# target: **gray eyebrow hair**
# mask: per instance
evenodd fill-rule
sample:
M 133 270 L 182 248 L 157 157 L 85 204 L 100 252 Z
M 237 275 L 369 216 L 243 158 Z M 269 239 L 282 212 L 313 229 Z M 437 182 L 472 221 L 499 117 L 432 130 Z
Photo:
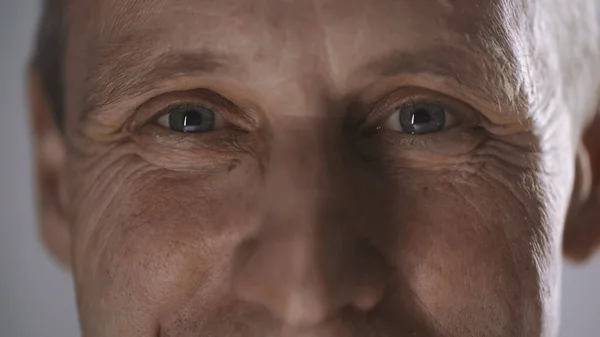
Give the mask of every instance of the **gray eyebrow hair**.
M 92 112 L 100 108 L 120 101 L 127 98 L 138 96 L 148 91 L 156 88 L 159 83 L 167 79 L 172 79 L 183 76 L 194 76 L 228 71 L 234 62 L 234 58 L 230 55 L 226 55 L 207 50 L 193 52 L 166 52 L 151 60 L 143 59 L 143 55 L 128 53 L 121 54 L 118 59 L 108 59 L 104 65 L 100 65 L 92 74 L 86 78 L 84 85 L 83 120 L 87 119 Z

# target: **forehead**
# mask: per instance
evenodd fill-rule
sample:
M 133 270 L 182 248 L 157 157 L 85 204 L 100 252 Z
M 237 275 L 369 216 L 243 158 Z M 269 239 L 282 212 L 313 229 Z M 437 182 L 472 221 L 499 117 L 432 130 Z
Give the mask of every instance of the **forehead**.
M 327 75 L 330 87 L 339 87 L 365 79 L 363 66 L 373 64 L 372 69 L 384 74 L 390 72 L 437 71 L 455 75 L 457 81 L 485 91 L 499 99 L 514 101 L 520 83 L 518 46 L 527 38 L 526 25 L 528 10 L 523 1 L 487 0 L 268 0 L 257 1 L 199 0 L 87 0 L 71 2 L 70 59 L 69 82 L 90 109 L 138 93 L 133 75 L 151 72 L 158 65 L 162 65 L 161 75 L 182 74 L 188 68 L 218 68 L 221 63 L 230 63 L 229 73 L 243 83 L 262 76 L 265 86 L 294 78 Z M 502 77 L 487 75 L 499 67 L 506 69 Z
M 526 15 L 525 5 L 529 1 L 517 0 L 349 0 L 264 0 L 258 1 L 244 0 L 85 0 L 71 2 L 70 6 L 75 14 L 90 13 L 97 19 L 85 22 L 102 29 L 103 34 L 121 33 L 139 28 L 170 28 L 181 23 L 170 21 L 174 19 L 194 21 L 196 27 L 208 29 L 234 29 L 256 27 L 280 28 L 316 25 L 321 27 L 328 26 L 365 28 L 364 22 L 375 29 L 392 24 L 401 27 L 417 26 L 421 28 L 428 26 L 434 29 L 443 26 L 466 32 L 477 30 L 483 26 L 496 25 L 502 26 L 508 24 L 518 15 Z

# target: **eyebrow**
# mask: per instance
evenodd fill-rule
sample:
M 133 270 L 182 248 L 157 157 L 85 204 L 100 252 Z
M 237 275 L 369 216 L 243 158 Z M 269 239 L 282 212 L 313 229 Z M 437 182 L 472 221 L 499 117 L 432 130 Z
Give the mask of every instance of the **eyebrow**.
M 457 46 L 437 45 L 429 49 L 409 52 L 400 48 L 359 66 L 352 76 L 361 78 L 365 76 L 388 77 L 413 74 L 418 75 L 429 74 L 456 82 L 458 90 L 465 91 L 481 100 L 492 103 L 499 109 L 505 108 L 510 105 L 522 106 L 524 98 L 519 93 L 519 82 L 512 65 L 515 61 L 506 56 L 504 61 L 478 50 Z M 160 86 L 166 80 L 184 76 L 188 77 L 230 72 L 239 62 L 235 56 L 207 50 L 192 52 L 166 52 L 149 61 L 139 59 L 143 53 L 141 48 L 137 53 L 127 52 L 119 54 L 117 58 L 105 54 L 104 63 L 98 65 L 92 75 L 87 78 L 84 84 L 83 120 L 87 120 L 94 111 L 125 99 L 141 95 Z M 504 72 L 500 77 L 497 72 Z
M 140 60 L 139 54 L 124 53 L 120 55 L 118 59 L 110 58 L 104 64 L 100 64 L 92 74 L 85 79 L 84 90 L 83 119 L 87 118 L 96 109 L 118 102 L 126 98 L 138 96 L 156 88 L 162 82 L 167 79 L 172 79 L 183 76 L 196 76 L 229 71 L 235 62 L 235 57 L 207 50 L 196 52 L 168 52 L 161 54 L 152 60 Z
M 523 106 L 525 100 L 521 92 L 521 82 L 516 57 L 503 53 L 493 55 L 482 49 L 468 48 L 464 46 L 450 46 L 438 45 L 431 48 L 408 53 L 404 50 L 395 50 L 376 59 L 360 66 L 354 76 L 365 76 L 390 77 L 413 74 L 418 75 L 427 74 L 447 79 L 456 83 L 459 90 L 477 98 L 494 104 L 499 107 L 507 107 L 508 105 Z

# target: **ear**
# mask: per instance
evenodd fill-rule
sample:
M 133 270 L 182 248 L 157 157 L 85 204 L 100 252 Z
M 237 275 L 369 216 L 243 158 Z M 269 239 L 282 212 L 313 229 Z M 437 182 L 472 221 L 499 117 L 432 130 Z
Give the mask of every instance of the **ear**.
M 37 183 L 38 211 L 42 238 L 48 250 L 63 266 L 70 266 L 70 248 L 71 244 L 70 231 L 65 214 L 65 192 L 63 175 L 66 158 L 65 142 L 62 134 L 57 126 L 51 110 L 51 106 L 35 66 L 30 66 L 28 74 L 28 82 L 30 113 L 34 147 Z
M 564 236 L 564 251 L 567 257 L 580 261 L 588 259 L 600 246 L 600 110 L 595 119 L 587 129 L 579 148 L 576 166 L 576 176 L 571 205 L 567 219 Z

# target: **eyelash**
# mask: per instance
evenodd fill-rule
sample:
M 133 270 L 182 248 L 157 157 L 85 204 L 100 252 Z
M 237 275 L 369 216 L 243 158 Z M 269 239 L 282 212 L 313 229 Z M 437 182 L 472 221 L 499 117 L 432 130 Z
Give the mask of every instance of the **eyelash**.
M 408 87 L 399 89 L 385 96 L 374 105 L 370 112 L 361 122 L 359 132 L 365 136 L 370 136 L 380 132 L 384 132 L 388 131 L 383 126 L 393 115 L 399 113 L 399 110 L 410 104 L 437 105 L 443 107 L 447 114 L 451 115 L 455 125 L 443 129 L 434 133 L 415 135 L 394 131 L 398 137 L 424 138 L 437 136 L 453 130 L 457 127 L 464 123 L 475 124 L 479 124 L 477 114 L 474 109 L 465 103 L 439 93 L 419 88 Z
M 233 126 L 241 130 L 253 123 L 246 113 L 234 103 L 216 92 L 208 89 L 198 89 L 171 93 L 159 96 L 142 105 L 135 114 L 141 115 L 142 123 L 134 123 L 134 129 L 138 129 L 152 123 L 156 124 L 160 118 L 181 108 L 203 106 L 219 114 L 228 126 Z M 421 88 L 409 87 L 404 87 L 388 94 L 381 99 L 371 108 L 369 113 L 359 120 L 357 125 L 359 134 L 366 136 L 382 131 L 382 126 L 388 118 L 397 113 L 398 109 L 412 102 L 425 102 L 440 105 L 457 119 L 459 125 L 463 122 L 474 122 L 471 124 L 479 124 L 474 109 L 464 103 L 440 93 Z M 445 133 L 455 128 L 451 127 L 440 131 L 435 134 Z M 396 132 L 403 135 L 414 137 L 413 135 Z M 426 137 L 432 134 L 425 134 L 418 137 Z M 246 119 L 245 123 L 237 123 L 243 119 Z M 165 101 L 169 103 L 163 105 Z
M 157 124 L 159 119 L 182 108 L 189 108 L 201 106 L 205 107 L 220 115 L 227 125 L 236 124 L 231 121 L 244 118 L 236 115 L 241 111 L 236 105 L 214 91 L 206 89 L 195 89 L 195 90 L 172 92 L 155 97 L 143 104 L 137 109 L 130 128 L 134 132 L 153 124 Z
M 178 110 L 195 108 L 199 106 L 207 108 L 217 113 L 221 114 L 219 109 L 214 109 L 214 108 L 203 103 L 198 102 L 186 101 L 183 101 L 172 103 L 159 110 L 156 114 L 152 117 L 151 122 L 155 122 L 159 119 L 169 114 L 177 112 Z

